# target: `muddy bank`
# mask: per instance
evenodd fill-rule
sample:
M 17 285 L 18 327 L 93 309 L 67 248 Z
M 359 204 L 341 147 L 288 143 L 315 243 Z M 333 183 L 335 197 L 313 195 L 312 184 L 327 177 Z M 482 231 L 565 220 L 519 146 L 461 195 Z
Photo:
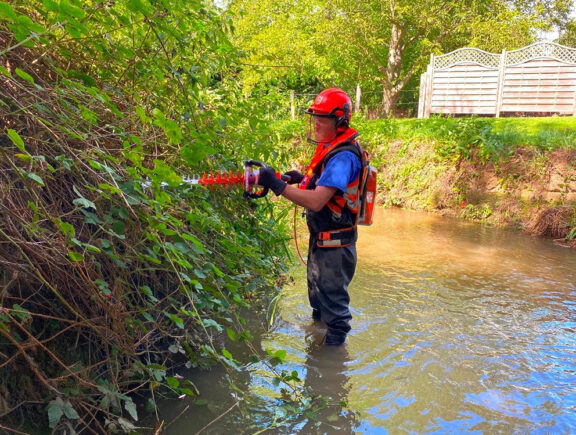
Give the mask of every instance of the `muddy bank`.
M 421 210 L 473 220 L 500 226 L 511 226 L 533 234 L 552 238 L 561 243 L 576 246 L 573 235 L 576 224 L 576 149 L 562 148 L 547 152 L 531 147 L 521 147 L 508 154 L 497 159 L 488 159 L 472 154 L 469 158 L 457 157 L 453 159 L 437 156 L 434 142 L 409 143 L 398 139 L 375 150 L 375 159 L 379 164 L 379 203 L 388 206 L 395 206 L 416 210 Z

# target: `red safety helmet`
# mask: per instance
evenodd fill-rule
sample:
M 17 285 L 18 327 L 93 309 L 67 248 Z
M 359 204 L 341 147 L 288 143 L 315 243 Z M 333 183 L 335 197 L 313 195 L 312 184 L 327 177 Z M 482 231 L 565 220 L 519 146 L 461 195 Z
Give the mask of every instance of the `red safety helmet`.
M 336 88 L 330 88 L 319 93 L 316 97 L 313 103 L 305 112 L 311 116 L 328 117 L 334 118 L 336 121 L 335 125 L 340 133 L 348 127 L 351 119 L 351 112 L 352 104 L 350 98 L 343 90 Z

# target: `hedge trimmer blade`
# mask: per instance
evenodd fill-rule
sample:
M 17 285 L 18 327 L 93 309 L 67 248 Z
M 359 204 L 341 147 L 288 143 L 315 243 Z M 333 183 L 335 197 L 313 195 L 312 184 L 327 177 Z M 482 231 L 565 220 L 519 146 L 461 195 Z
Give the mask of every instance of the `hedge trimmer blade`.
M 215 175 L 211 171 L 209 175 L 204 172 L 201 177 L 189 177 L 183 178 L 183 182 L 192 185 L 199 185 L 211 187 L 216 186 L 229 186 L 240 185 L 244 183 L 244 175 L 239 174 L 238 171 L 234 174 L 231 170 L 227 173 L 224 171 L 217 171 Z
M 244 196 L 252 198 L 260 198 L 266 196 L 269 189 L 266 187 L 259 191 L 255 191 L 256 186 L 258 186 L 259 174 L 259 168 L 265 167 L 265 164 L 254 160 L 244 161 L 244 171 L 242 174 L 237 171 L 217 171 L 214 175 L 213 171 L 208 174 L 204 171 L 202 176 L 188 177 L 182 177 L 182 183 L 191 186 L 203 186 L 207 187 L 211 190 L 215 187 L 223 187 L 244 186 Z M 147 180 L 141 184 L 145 189 L 151 185 L 150 180 Z M 276 175 L 278 178 L 289 179 L 289 177 L 282 176 L 277 171 Z M 164 188 L 168 186 L 168 183 L 162 182 L 160 187 Z

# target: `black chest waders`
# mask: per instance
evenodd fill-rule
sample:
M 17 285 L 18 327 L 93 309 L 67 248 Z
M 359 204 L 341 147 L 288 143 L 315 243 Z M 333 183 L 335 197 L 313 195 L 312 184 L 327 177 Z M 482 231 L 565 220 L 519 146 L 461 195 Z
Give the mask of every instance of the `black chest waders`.
M 342 200 L 342 195 L 335 195 L 335 199 L 331 200 L 332 205 L 326 205 L 318 213 L 307 209 L 306 218 L 310 234 L 307 270 L 308 295 L 314 318 L 323 321 L 327 327 L 326 345 L 339 345 L 344 343 L 347 333 L 351 330 L 350 323 L 352 316 L 349 309 L 350 296 L 349 298 L 348 287 L 355 273 L 357 258 L 356 248 L 357 232 L 356 222 L 357 218 L 357 209 L 354 213 Z M 306 188 L 313 189 L 327 162 L 337 152 L 352 151 L 362 160 L 359 147 L 353 142 L 341 145 L 327 156 L 317 170 L 314 177 Z M 335 210 L 334 204 L 339 203 L 343 205 L 339 210 Z M 352 184 L 357 183 L 357 179 Z

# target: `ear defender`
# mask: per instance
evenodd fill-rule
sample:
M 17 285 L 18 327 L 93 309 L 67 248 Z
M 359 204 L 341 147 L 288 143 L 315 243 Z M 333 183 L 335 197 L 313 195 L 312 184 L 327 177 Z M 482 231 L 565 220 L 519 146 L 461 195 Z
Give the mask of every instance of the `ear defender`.
M 350 106 L 348 103 L 344 103 L 343 106 L 343 115 L 339 117 L 337 117 L 336 122 L 336 127 L 339 128 L 344 127 L 348 127 L 349 125 L 349 121 L 348 121 L 350 110 Z

